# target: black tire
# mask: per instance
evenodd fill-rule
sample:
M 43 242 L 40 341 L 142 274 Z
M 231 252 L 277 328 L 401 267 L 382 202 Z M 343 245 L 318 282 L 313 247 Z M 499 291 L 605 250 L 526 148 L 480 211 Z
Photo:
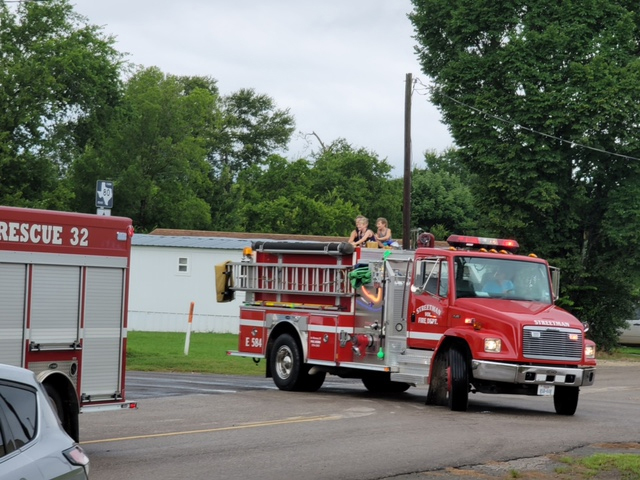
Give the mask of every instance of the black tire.
M 369 392 L 376 393 L 393 393 L 391 394 L 402 393 L 409 389 L 411 385 L 404 382 L 391 381 L 388 374 L 381 375 L 373 375 L 362 378 L 362 381 L 365 387 Z
M 291 335 L 287 334 L 283 334 L 276 339 L 272 348 L 270 358 L 270 366 L 271 374 L 275 384 L 280 390 L 291 391 L 302 390 L 304 385 L 304 379 L 309 376 L 305 375 L 302 355 L 297 343 Z
M 468 368 L 466 360 L 463 354 L 456 348 L 449 349 L 448 384 L 448 402 L 449 408 L 453 411 L 466 411 L 468 406 L 469 386 Z
M 446 353 L 440 353 L 434 360 L 428 390 L 426 402 L 427 405 L 447 406 L 447 370 Z
M 77 407 L 72 402 L 63 400 L 63 394 L 60 393 L 52 383 L 43 383 L 46 392 L 52 404 L 54 410 L 63 428 L 70 437 L 77 442 L 79 442 L 79 425 L 78 418 L 79 412 Z
M 579 396 L 579 387 L 555 386 L 554 397 L 554 406 L 557 414 L 569 416 L 574 415 L 577 408 Z
M 301 390 L 308 392 L 314 392 L 320 389 L 323 384 L 326 377 L 326 372 L 317 372 L 313 374 L 309 374 L 310 366 L 304 366 L 305 373 L 301 380 Z
M 44 385 L 46 392 L 49 397 L 60 422 L 64 427 L 66 420 L 65 409 L 60 395 L 58 392 L 51 384 L 45 383 Z

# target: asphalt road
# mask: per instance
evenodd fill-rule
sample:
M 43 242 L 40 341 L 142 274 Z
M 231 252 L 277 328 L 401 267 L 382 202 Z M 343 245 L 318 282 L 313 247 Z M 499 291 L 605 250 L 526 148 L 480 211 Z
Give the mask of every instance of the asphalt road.
M 425 405 L 426 389 L 414 388 L 401 395 L 385 396 L 369 394 L 359 382 L 329 377 L 320 391 L 314 393 L 280 392 L 269 379 L 211 375 L 185 375 L 129 372 L 127 398 L 138 400 L 141 406 L 135 411 L 91 413 L 81 416 L 81 440 L 90 458 L 92 480 L 211 479 L 271 479 L 294 478 L 317 479 L 427 479 L 425 472 L 437 473 L 437 478 L 448 478 L 445 468 L 474 466 L 497 462 L 532 460 L 544 455 L 571 451 L 597 443 L 640 442 L 640 365 L 600 364 L 595 385 L 582 389 L 578 409 L 573 417 L 556 416 L 551 398 L 472 394 L 468 412 L 452 412 L 446 408 Z

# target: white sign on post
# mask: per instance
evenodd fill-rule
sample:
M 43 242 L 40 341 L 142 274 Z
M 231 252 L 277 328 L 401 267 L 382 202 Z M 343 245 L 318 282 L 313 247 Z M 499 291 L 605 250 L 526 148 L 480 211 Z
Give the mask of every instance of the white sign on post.
M 98 209 L 97 214 L 101 215 L 110 216 L 110 210 L 113 206 L 113 182 L 98 180 L 96 186 L 96 202 L 95 204 Z

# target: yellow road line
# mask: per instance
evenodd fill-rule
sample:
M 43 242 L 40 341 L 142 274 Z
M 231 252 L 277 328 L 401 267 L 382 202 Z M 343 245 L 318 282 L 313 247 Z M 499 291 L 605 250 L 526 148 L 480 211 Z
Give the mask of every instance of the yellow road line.
M 199 430 L 172 432 L 124 437 L 86 441 L 82 441 L 81 444 L 82 445 L 131 440 L 167 437 L 181 435 L 185 435 L 203 433 L 208 433 L 253 428 L 309 422 L 335 420 L 343 418 L 339 416 L 317 416 L 315 417 L 303 417 L 268 421 L 230 426 Z

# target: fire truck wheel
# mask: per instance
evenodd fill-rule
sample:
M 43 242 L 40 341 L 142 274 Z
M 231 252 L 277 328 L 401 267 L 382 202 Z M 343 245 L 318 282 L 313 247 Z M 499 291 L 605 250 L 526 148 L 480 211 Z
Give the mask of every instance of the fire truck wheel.
M 454 411 L 466 411 L 468 404 L 469 384 L 467 363 L 463 354 L 456 348 L 450 348 L 449 353 L 448 380 L 448 400 L 449 408 Z
M 314 374 L 309 374 L 308 372 L 310 368 L 309 366 L 305 366 L 304 370 L 305 374 L 303 376 L 301 384 L 301 390 L 308 392 L 314 392 L 320 389 L 323 384 L 326 377 L 326 372 L 318 372 Z
M 65 412 L 62 400 L 59 393 L 55 389 L 51 384 L 45 383 L 44 386 L 47 393 L 54 407 L 54 409 L 62 425 L 66 425 Z
M 574 414 L 577 408 L 579 393 L 579 387 L 557 386 L 556 385 L 554 393 L 554 406 L 557 414 L 570 416 Z
M 277 387 L 282 390 L 291 391 L 303 389 L 304 379 L 307 375 L 304 375 L 302 356 L 299 348 L 296 342 L 292 336 L 288 334 L 281 334 L 275 341 L 271 351 L 270 366 L 272 377 Z
M 434 360 L 434 363 L 432 369 L 432 376 L 430 380 L 427 396 L 426 404 L 431 405 L 444 406 L 448 406 L 447 397 L 447 374 L 446 353 L 439 353 Z
M 376 393 L 400 393 L 404 392 L 410 388 L 410 384 L 402 382 L 391 381 L 388 375 L 374 375 L 361 378 L 365 387 L 369 392 Z

